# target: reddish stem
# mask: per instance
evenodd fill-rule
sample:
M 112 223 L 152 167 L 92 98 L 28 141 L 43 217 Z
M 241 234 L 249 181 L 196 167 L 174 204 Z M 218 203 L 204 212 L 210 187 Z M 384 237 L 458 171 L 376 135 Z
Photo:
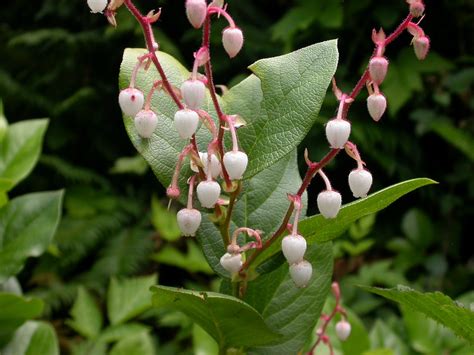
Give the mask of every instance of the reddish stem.
M 325 315 L 320 318 L 323 319 L 323 325 L 318 330 L 318 339 L 308 353 L 308 355 L 313 355 L 315 349 L 326 336 L 326 330 L 329 324 L 334 317 L 337 313 L 341 313 L 345 314 L 345 312 L 340 305 L 341 300 L 340 295 L 339 286 L 337 282 L 333 282 L 332 286 L 332 290 L 335 297 L 336 304 L 333 310 L 329 315 Z M 332 346 L 330 341 L 326 342 L 329 348 L 332 354 Z
M 294 210 L 294 204 L 295 203 L 291 202 L 286 214 L 280 226 L 277 230 L 271 237 L 264 242 L 262 248 L 257 250 L 251 254 L 242 267 L 241 270 L 247 269 L 254 260 L 276 240 L 286 231 L 287 225 L 289 221 Z M 339 153 L 340 149 L 332 149 L 320 162 L 316 163 L 311 163 L 308 169 L 301 185 L 297 193 L 297 196 L 301 197 L 306 189 L 307 189 L 312 179 L 317 172 L 325 166 Z
M 397 29 L 388 36 L 385 40 L 383 46 L 385 47 L 392 42 L 403 33 L 403 32 L 408 26 L 413 18 L 413 17 L 410 13 L 404 20 L 397 28 Z M 350 94 L 350 98 L 355 99 L 366 84 L 366 83 L 370 78 L 368 67 L 364 72 L 354 88 Z M 374 54 L 377 49 L 377 46 L 374 50 Z M 350 102 L 347 108 L 350 106 Z
M 213 104 L 215 108 L 219 121 L 218 145 L 218 149 L 221 161 L 223 177 L 227 187 L 232 188 L 232 183 L 229 177 L 226 169 L 223 163 L 224 149 L 223 143 L 224 131 L 224 127 L 226 122 L 226 118 L 221 108 L 217 97 L 216 90 L 213 78 L 212 66 L 211 62 L 210 53 L 210 43 L 211 23 L 210 18 L 211 14 L 207 14 L 204 24 L 203 29 L 202 47 L 207 48 L 209 55 L 209 59 L 205 65 L 205 72 L 208 82 L 208 86 Z
M 183 105 L 173 89 L 160 63 L 155 51 L 154 44 L 155 42 L 150 20 L 145 16 L 143 16 L 133 3 L 132 0 L 124 0 L 125 5 L 140 24 L 142 28 L 144 34 L 147 50 L 148 50 L 150 59 L 151 59 L 160 75 L 163 87 L 170 96 L 177 106 L 179 110 L 185 109 Z M 199 155 L 199 151 L 194 134 L 191 139 L 191 143 L 195 152 Z M 205 180 L 205 175 L 201 167 L 198 167 L 201 180 Z
M 183 109 L 184 107 L 174 91 L 156 55 L 154 45 L 154 38 L 150 22 L 146 16 L 143 16 L 133 3 L 132 0 L 124 0 L 125 5 L 141 25 L 144 34 L 146 45 L 150 55 L 150 57 L 159 73 L 163 83 L 164 87 L 178 107 L 179 109 Z

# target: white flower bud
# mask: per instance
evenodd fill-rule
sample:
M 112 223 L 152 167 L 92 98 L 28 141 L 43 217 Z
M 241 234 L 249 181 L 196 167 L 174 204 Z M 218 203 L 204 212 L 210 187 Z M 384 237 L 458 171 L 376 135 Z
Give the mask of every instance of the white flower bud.
M 224 269 L 228 271 L 233 274 L 237 273 L 239 271 L 243 264 L 242 259 L 242 255 L 239 253 L 234 254 L 226 253 L 220 258 L 220 263 Z
M 387 106 L 387 102 L 385 96 L 382 94 L 375 94 L 375 93 L 368 96 L 367 101 L 367 105 L 368 111 L 373 120 L 378 122 L 383 115 L 385 111 Z
M 282 251 L 289 264 L 298 263 L 303 260 L 304 255 L 306 251 L 307 245 L 305 238 L 300 235 L 289 235 L 284 237 L 282 241 Z
M 227 27 L 223 32 L 222 36 L 222 40 L 223 46 L 230 58 L 234 57 L 239 53 L 243 46 L 244 39 L 242 31 L 238 28 Z
M 350 188 L 355 198 L 362 197 L 366 197 L 371 187 L 373 181 L 372 174 L 367 170 L 362 168 L 351 171 L 348 178 Z
M 174 125 L 180 137 L 184 139 L 188 139 L 192 137 L 195 133 L 197 129 L 199 122 L 199 118 L 198 114 L 194 111 L 188 109 L 184 109 L 176 112 L 174 118 Z
M 203 82 L 199 80 L 187 80 L 182 84 L 181 89 L 181 93 L 185 103 L 188 108 L 195 110 L 199 109 L 202 105 L 204 101 L 205 97 L 205 86 Z
M 140 110 L 135 117 L 134 121 L 136 129 L 139 135 L 143 138 L 150 138 L 157 126 L 158 120 L 156 114 L 151 110 Z
M 337 119 L 330 120 L 326 125 L 326 135 L 331 148 L 335 148 L 342 149 L 346 143 L 349 138 L 351 131 L 351 124 L 347 120 Z
M 87 3 L 92 13 L 102 13 L 105 9 L 107 6 L 107 0 L 87 0 Z
M 212 181 L 203 181 L 198 184 L 197 189 L 197 195 L 200 202 L 203 207 L 208 208 L 213 208 L 215 205 L 219 197 L 221 192 L 221 188 L 218 182 Z
M 321 214 L 327 219 L 336 217 L 341 207 L 342 199 L 341 195 L 339 192 L 332 190 L 326 190 L 319 193 L 317 197 L 317 202 L 318 208 Z
M 216 179 L 220 174 L 221 172 L 221 166 L 220 162 L 218 158 L 215 154 L 212 154 L 211 159 L 211 174 L 212 178 Z M 199 152 L 200 159 L 202 163 L 204 172 L 207 173 L 208 168 L 208 153 L 206 152 Z M 199 172 L 198 166 L 195 164 L 193 160 L 190 161 L 190 166 L 191 170 L 195 172 Z
M 369 63 L 369 70 L 370 76 L 374 83 L 378 85 L 380 85 L 383 81 L 387 73 L 388 67 L 388 60 L 384 57 L 372 57 Z
M 430 47 L 430 41 L 428 37 L 426 36 L 421 36 L 419 37 L 414 39 L 413 42 L 414 49 L 416 57 L 420 60 L 424 60 L 426 57 L 429 51 Z
M 177 214 L 177 219 L 178 225 L 181 231 L 184 236 L 194 236 L 201 223 L 201 218 L 202 220 L 201 214 L 197 209 L 193 209 L 183 208 Z
M 124 114 L 128 116 L 135 117 L 140 110 L 142 110 L 144 102 L 144 97 L 143 93 L 139 90 L 134 88 L 128 88 L 121 91 L 119 95 L 119 104 L 121 109 Z
M 241 179 L 247 167 L 248 163 L 248 158 L 247 154 L 241 151 L 230 151 L 225 153 L 223 158 L 223 162 L 229 176 L 230 180 L 236 180 Z
M 303 260 L 300 262 L 295 264 L 291 264 L 289 268 L 291 278 L 297 287 L 302 288 L 306 287 L 311 278 L 312 274 L 312 266 L 307 260 Z
M 186 7 L 186 11 L 187 17 L 192 26 L 197 29 L 202 26 L 207 14 L 207 5 L 205 0 L 187 0 L 185 5 Z
M 335 327 L 337 337 L 342 341 L 345 341 L 350 335 L 351 331 L 351 327 L 350 323 L 344 320 L 342 320 L 338 322 Z

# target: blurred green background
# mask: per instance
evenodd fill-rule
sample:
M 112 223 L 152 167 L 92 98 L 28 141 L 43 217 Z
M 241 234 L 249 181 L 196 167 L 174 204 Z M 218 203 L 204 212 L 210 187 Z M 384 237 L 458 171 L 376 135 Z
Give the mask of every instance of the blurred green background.
M 83 285 L 103 297 L 109 277 L 159 273 L 160 283 L 198 288 L 213 288 L 213 279 L 196 245 L 179 240 L 172 213 L 166 215 L 164 191 L 132 146 L 125 132 L 117 102 L 119 65 L 124 47 L 143 47 L 141 29 L 124 8 L 117 15 L 118 29 L 111 28 L 103 16 L 90 14 L 85 1 L 51 0 L 29 2 L 18 0 L 3 3 L 0 18 L 0 93 L 6 116 L 10 122 L 39 117 L 51 118 L 40 163 L 29 178 L 13 191 L 11 197 L 25 192 L 66 188 L 65 211 L 54 245 L 48 255 L 34 261 L 20 274 L 20 281 L 26 290 L 47 300 L 46 317 L 55 320 L 64 349 L 69 349 L 71 333 L 62 323 L 76 295 L 78 285 Z M 426 290 L 441 290 L 455 298 L 473 289 L 474 261 L 472 250 L 472 220 L 474 213 L 474 11 L 473 0 L 427 1 L 426 17 L 420 24 L 431 39 L 432 49 L 425 62 L 418 62 L 409 44 L 411 37 L 406 33 L 385 52 L 390 60 L 389 76 L 381 87 L 389 102 L 388 112 L 379 123 L 374 123 L 366 112 L 364 92 L 353 106 L 349 117 L 353 124 L 353 138 L 374 176 L 374 191 L 400 181 L 417 177 L 430 177 L 441 184 L 417 191 L 379 214 L 359 221 L 336 244 L 335 277 L 342 282 L 346 303 L 369 324 L 381 316 L 396 319 L 398 311 L 377 298 L 358 291 L 352 284 L 367 284 L 391 287 L 401 282 Z M 261 1 L 229 0 L 229 10 L 246 37 L 244 49 L 236 59 L 230 61 L 220 45 L 220 34 L 225 21 L 217 21 L 212 36 L 215 83 L 232 86 L 248 74 L 247 66 L 260 58 L 278 55 L 327 39 L 339 38 L 340 63 L 336 76 L 340 88 L 350 90 L 362 73 L 373 47 L 370 38 L 372 28 L 394 29 L 407 13 L 405 1 L 345 1 L 321 0 Z M 200 32 L 192 29 L 185 18 L 183 1 L 135 1 L 143 11 L 162 6 L 163 12 L 155 32 L 161 48 L 191 67 L 193 53 L 200 44 Z M 317 123 L 301 147 L 301 154 L 307 146 L 314 161 L 328 150 L 322 125 L 335 114 L 336 100 L 329 94 Z M 350 201 L 346 180 L 353 163 L 342 155 L 327 171 L 335 187 Z M 170 317 L 162 339 L 174 334 L 170 350 L 187 349 L 189 339 L 181 320 Z M 322 185 L 318 180 L 310 188 L 310 213 L 316 213 L 315 200 Z

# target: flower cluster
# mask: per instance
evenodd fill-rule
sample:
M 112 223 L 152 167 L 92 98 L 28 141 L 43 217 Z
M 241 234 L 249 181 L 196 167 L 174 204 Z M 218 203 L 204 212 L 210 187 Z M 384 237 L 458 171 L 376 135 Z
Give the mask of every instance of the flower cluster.
M 170 83 L 156 53 L 159 47 L 154 37 L 151 25 L 159 19 L 161 12 L 151 11 L 144 17 L 130 0 L 86 0 L 92 12 L 105 14 L 110 23 L 116 26 L 115 13 L 124 4 L 142 26 L 148 52 L 138 58 L 132 73 L 129 86 L 119 93 L 119 104 L 124 115 L 133 119 L 136 132 L 142 140 L 153 140 L 158 126 L 158 115 L 151 109 L 152 96 L 159 91 L 163 91 L 175 102 L 176 108 L 173 121 L 176 134 L 188 143 L 178 155 L 175 170 L 166 192 L 170 199 L 178 199 L 181 195 L 179 180 L 185 161 L 189 160 L 192 173 L 188 178 L 187 206 L 177 213 L 178 224 L 183 236 L 195 236 L 203 218 L 200 211 L 193 207 L 195 190 L 201 208 L 215 214 L 216 219 L 220 219 L 219 225 L 227 252 L 220 258 L 220 265 L 233 276 L 233 281 L 246 284 L 247 270 L 261 252 L 280 239 L 282 251 L 288 263 L 290 276 L 297 287 L 306 287 L 310 282 L 313 272 L 311 263 L 304 259 L 308 241 L 297 231 L 303 205 L 300 199 L 315 175 L 319 175 L 325 183 L 325 189 L 319 193 L 316 202 L 322 217 L 332 220 L 338 216 L 342 203 L 342 195 L 333 188 L 323 169 L 343 149 L 358 165 L 348 175 L 348 183 L 354 197 L 365 198 L 370 190 L 373 180 L 372 174 L 368 171 L 355 144 L 349 140 L 351 133 L 351 123 L 348 119 L 349 108 L 363 88 L 368 87 L 367 109 L 373 120 L 380 121 L 387 107 L 387 100 L 380 89 L 389 70 L 389 62 L 385 55 L 386 47 L 406 30 L 413 36 L 412 44 L 417 58 L 424 59 L 429 51 L 430 41 L 420 26 L 412 20 L 423 15 L 425 7 L 422 0 L 408 0 L 409 14 L 396 30 L 387 37 L 383 30 L 371 32 L 375 48 L 363 75 L 350 93 L 342 93 L 333 79 L 333 91 L 339 103 L 336 117 L 327 122 L 325 131 L 330 151 L 318 162 L 311 162 L 305 153 L 308 169 L 300 187 L 296 193 L 289 195 L 290 204 L 279 228 L 262 241 L 262 232 L 245 226 L 236 228 L 230 238 L 233 207 L 243 187 L 241 183 L 248 165 L 248 155 L 240 149 L 237 129 L 243 125 L 239 115 L 223 113 L 217 96 L 212 74 L 210 44 L 211 19 L 213 15 L 224 18 L 229 25 L 222 31 L 222 46 L 230 58 L 235 57 L 242 49 L 244 42 L 243 32 L 235 23 L 223 0 L 215 0 L 210 3 L 205 0 L 185 0 L 186 15 L 192 27 L 203 30 L 202 44 L 194 54 L 194 63 L 189 77 L 177 88 Z M 146 95 L 134 84 L 139 70 L 147 70 L 153 63 L 160 76 Z M 202 126 L 209 131 L 211 137 L 204 152 L 198 150 L 196 133 Z M 350 332 L 350 325 L 341 321 L 336 327 L 339 338 L 346 338 Z M 209 97 L 216 115 L 216 121 L 206 109 Z M 226 134 L 230 135 L 231 147 L 227 150 L 223 140 Z M 239 296 L 243 296 L 246 288 L 241 288 Z M 336 311 L 344 315 L 343 309 L 339 307 Z M 239 238 L 239 234 L 245 234 L 248 238 Z M 294 214 L 293 225 L 288 224 Z M 282 238 L 288 228 L 290 234 Z M 222 197 L 223 191 L 230 196 Z

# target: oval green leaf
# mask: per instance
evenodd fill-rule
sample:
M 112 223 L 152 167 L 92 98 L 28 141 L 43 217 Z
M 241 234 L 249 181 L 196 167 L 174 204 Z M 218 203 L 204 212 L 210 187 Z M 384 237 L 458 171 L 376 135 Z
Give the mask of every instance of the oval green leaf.
M 37 119 L 18 122 L 9 126 L 6 134 L 0 146 L 0 178 L 10 180 L 9 190 L 21 181 L 29 174 L 36 164 L 40 155 L 42 148 L 43 138 L 48 125 L 48 119 Z
M 18 197 L 0 209 L 0 283 L 5 281 L 8 277 L 16 275 L 22 269 L 25 262 L 28 257 L 36 257 L 42 254 L 50 244 L 53 238 L 59 222 L 61 214 L 61 207 L 63 196 L 63 191 L 33 193 Z
M 296 150 L 272 166 L 249 179 L 244 181 L 243 190 L 235 206 L 231 229 L 238 227 L 248 227 L 264 231 L 263 239 L 268 238 L 277 229 L 286 213 L 289 205 L 287 193 L 296 191 L 302 182 L 298 172 Z M 222 268 L 219 261 L 225 250 L 221 235 L 218 228 L 205 215 L 198 233 L 198 238 L 209 265 L 219 274 L 224 277 L 230 277 L 229 273 Z M 302 200 L 305 207 L 307 197 L 305 193 Z
M 199 292 L 163 286 L 152 286 L 153 298 L 153 305 L 158 308 L 167 307 L 183 312 L 215 339 L 221 349 L 226 349 L 230 347 L 248 347 L 279 342 L 280 336 L 269 328 L 262 317 L 256 310 L 246 303 L 234 297 L 212 292 Z
M 305 257 L 313 265 L 313 275 L 307 287 L 302 289 L 296 287 L 290 277 L 287 262 L 271 272 L 261 276 L 256 280 L 249 283 L 245 301 L 256 308 L 262 315 L 267 324 L 271 325 L 272 329 L 282 334 L 281 343 L 264 347 L 252 348 L 248 354 L 261 354 L 276 355 L 297 354 L 303 347 L 318 321 L 329 291 L 332 277 L 333 264 L 332 249 L 332 243 L 325 243 L 321 244 L 314 244 L 308 247 Z

